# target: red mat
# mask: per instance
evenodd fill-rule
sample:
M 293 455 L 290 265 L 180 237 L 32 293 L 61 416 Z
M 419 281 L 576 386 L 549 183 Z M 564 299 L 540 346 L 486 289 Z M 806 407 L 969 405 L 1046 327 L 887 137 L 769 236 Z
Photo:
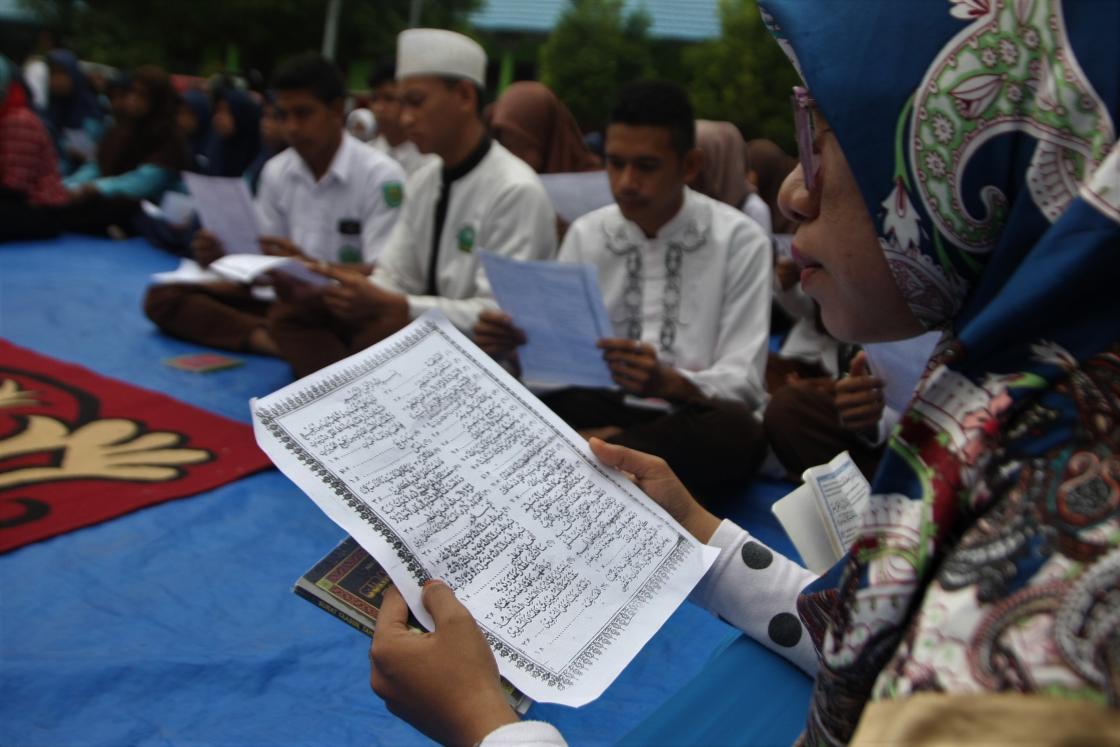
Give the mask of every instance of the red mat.
M 250 427 L 169 398 L 24 349 L 0 340 L 0 552 L 110 519 L 156 503 L 201 493 L 269 466 L 269 460 L 256 447 Z

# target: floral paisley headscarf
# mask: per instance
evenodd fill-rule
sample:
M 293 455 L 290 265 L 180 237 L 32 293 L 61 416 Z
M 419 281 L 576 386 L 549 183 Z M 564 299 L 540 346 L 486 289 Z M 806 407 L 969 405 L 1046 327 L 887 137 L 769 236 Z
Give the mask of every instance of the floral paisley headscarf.
M 875 223 L 892 272 L 916 316 L 926 325 L 950 330 L 892 439 L 874 483 L 871 510 L 862 534 L 837 572 L 802 597 L 801 612 L 822 653 L 806 735 L 809 743 L 845 743 L 869 700 L 902 698 L 917 692 L 1025 692 L 1120 705 L 1120 203 L 1120 151 L 1116 147 L 1120 88 L 1120 3 L 1066 0 L 868 0 L 859 4 L 761 0 L 764 19 L 799 70 L 842 147 Z

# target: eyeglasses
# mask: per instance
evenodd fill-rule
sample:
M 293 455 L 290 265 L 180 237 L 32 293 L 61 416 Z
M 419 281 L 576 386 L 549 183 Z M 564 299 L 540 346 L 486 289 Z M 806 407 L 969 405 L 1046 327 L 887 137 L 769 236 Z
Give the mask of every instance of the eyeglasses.
M 805 186 L 810 190 L 816 189 L 820 164 L 814 149 L 816 130 L 813 116 L 814 100 L 806 88 L 799 86 L 794 86 L 791 98 L 795 124 L 797 142 Z

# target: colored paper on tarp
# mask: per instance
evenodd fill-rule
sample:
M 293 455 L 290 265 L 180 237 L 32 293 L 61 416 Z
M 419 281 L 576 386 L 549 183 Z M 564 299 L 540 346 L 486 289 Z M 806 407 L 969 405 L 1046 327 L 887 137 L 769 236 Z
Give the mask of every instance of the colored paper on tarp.
M 156 503 L 204 492 L 269 466 L 269 460 L 256 448 L 250 427 L 158 394 L 88 371 L 0 340 L 0 552 L 113 518 Z

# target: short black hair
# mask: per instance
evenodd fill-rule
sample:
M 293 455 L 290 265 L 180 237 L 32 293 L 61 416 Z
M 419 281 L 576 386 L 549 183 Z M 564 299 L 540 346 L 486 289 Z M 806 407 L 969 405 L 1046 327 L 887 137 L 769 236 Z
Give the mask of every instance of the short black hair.
M 368 84 L 371 90 L 376 88 L 387 82 L 395 82 L 396 78 L 396 65 L 394 61 L 384 61 L 377 66 L 373 71 L 368 80 Z
M 650 79 L 631 81 L 620 88 L 611 111 L 608 124 L 663 127 L 669 129 L 671 144 L 682 155 L 695 147 L 695 126 L 693 109 L 686 91 L 679 85 L 670 81 Z
M 272 88 L 277 91 L 307 90 L 324 103 L 329 105 L 347 97 L 347 88 L 341 71 L 331 62 L 317 53 L 309 52 L 289 59 L 282 63 L 273 75 Z

